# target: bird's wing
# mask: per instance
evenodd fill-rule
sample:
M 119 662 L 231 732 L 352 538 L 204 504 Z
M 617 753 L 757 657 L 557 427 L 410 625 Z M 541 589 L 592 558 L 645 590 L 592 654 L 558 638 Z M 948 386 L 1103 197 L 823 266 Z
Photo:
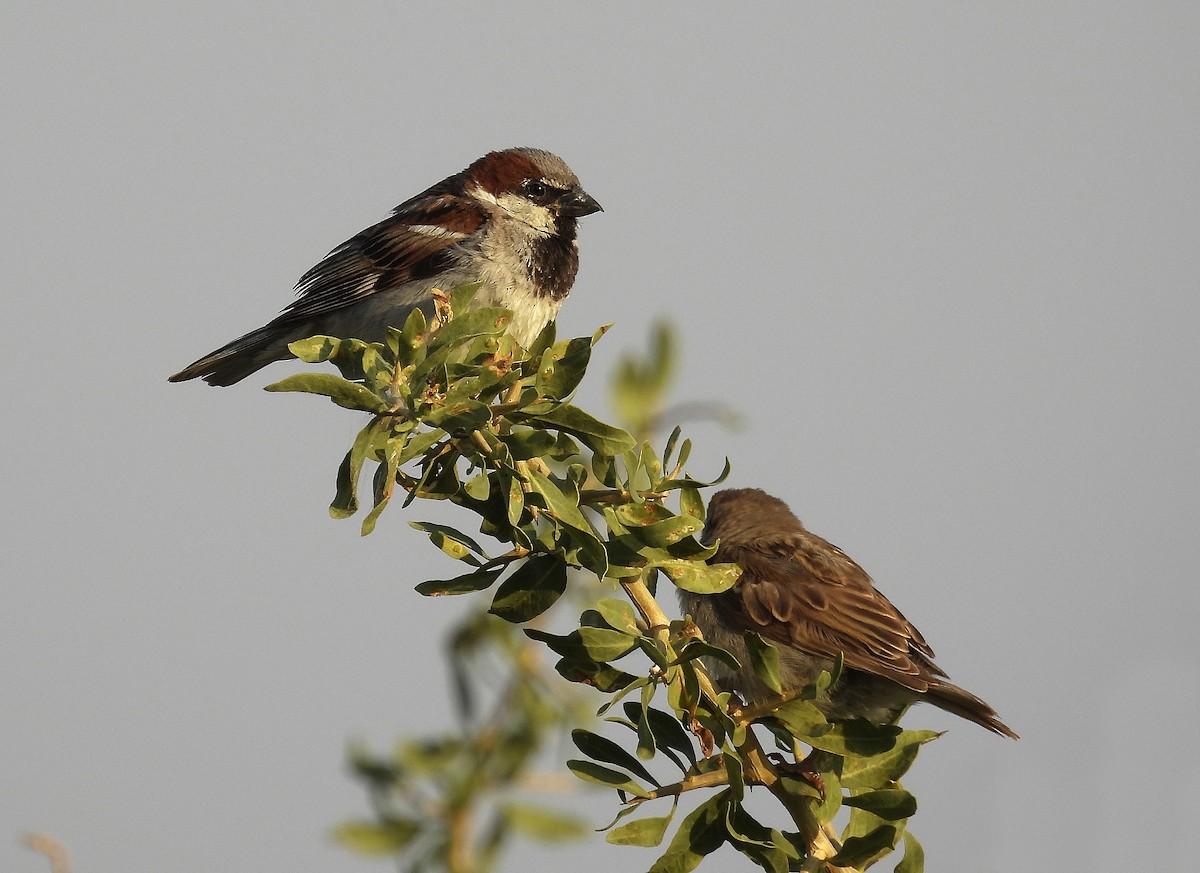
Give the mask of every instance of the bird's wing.
M 806 531 L 729 547 L 722 546 L 713 560 L 737 562 L 744 572 L 735 588 L 720 595 L 724 610 L 743 631 L 753 631 L 776 644 L 831 658 L 842 652 L 846 666 L 891 679 L 908 688 L 924 692 L 933 678 L 946 675 L 932 662 L 934 653 L 917 630 L 886 597 L 875 589 L 868 574 L 837 547 Z
M 414 281 L 431 278 L 452 268 L 461 254 L 456 247 L 479 229 L 487 217 L 477 205 L 463 197 L 441 191 L 436 187 L 400 205 L 390 217 L 363 231 L 340 245 L 302 276 L 296 287 L 299 298 L 285 309 L 281 318 L 288 320 L 302 320 L 347 306 L 374 294 L 395 289 Z

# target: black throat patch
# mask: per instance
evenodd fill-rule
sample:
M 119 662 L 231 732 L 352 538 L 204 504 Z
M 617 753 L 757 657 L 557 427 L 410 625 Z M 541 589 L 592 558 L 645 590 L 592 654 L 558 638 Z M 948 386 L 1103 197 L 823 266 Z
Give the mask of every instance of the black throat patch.
M 576 234 L 576 219 L 572 217 L 559 217 L 557 232 L 550 236 L 537 238 L 530 249 L 529 274 L 534 286 L 543 295 L 555 300 L 560 300 L 567 296 L 576 276 L 578 268 L 578 252 L 575 244 Z

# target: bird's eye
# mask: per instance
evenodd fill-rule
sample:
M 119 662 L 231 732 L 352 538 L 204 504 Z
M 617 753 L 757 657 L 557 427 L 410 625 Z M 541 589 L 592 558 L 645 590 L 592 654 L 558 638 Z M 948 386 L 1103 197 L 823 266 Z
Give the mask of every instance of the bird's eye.
M 539 201 L 545 199 L 549 192 L 548 186 L 542 182 L 537 180 L 527 180 L 524 186 L 526 195 L 532 200 Z

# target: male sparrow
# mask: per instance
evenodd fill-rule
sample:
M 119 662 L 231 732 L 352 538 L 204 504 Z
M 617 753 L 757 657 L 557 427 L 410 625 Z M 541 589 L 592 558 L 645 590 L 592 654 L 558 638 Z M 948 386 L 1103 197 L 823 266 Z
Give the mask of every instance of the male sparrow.
M 222 346 L 169 378 L 174 382 L 201 377 L 211 385 L 228 386 L 273 362 L 293 357 L 286 346 L 299 339 L 321 334 L 380 342 L 386 338 L 386 327 L 402 325 L 414 306 L 433 318 L 435 288 L 447 291 L 466 283 L 482 282 L 472 305 L 506 307 L 514 312 L 509 332 L 521 345 L 528 345 L 555 316 L 573 284 L 578 269 L 577 218 L 602 210 L 563 160 L 549 152 L 531 148 L 514 148 L 487 154 L 464 169 L 396 207 L 392 215 L 341 244 L 300 278 L 296 288 L 299 297 L 270 323 Z
M 737 691 L 751 701 L 767 700 L 774 695 L 752 670 L 743 632 L 753 631 L 778 648 L 784 692 L 797 690 L 814 681 L 840 652 L 845 664 L 840 680 L 817 705 L 830 719 L 863 718 L 876 723 L 891 722 L 909 703 L 924 700 L 999 734 L 1017 738 L 985 701 L 946 681 L 946 675 L 933 661 L 934 653 L 917 629 L 873 586 L 871 578 L 836 546 L 809 532 L 783 501 L 757 489 L 727 489 L 711 498 L 701 542 L 719 545 L 712 563 L 736 563 L 744 571 L 731 590 L 712 596 L 679 591 L 680 604 L 711 643 L 732 653 L 743 666 L 736 673 L 714 662 L 714 677 L 727 690 Z

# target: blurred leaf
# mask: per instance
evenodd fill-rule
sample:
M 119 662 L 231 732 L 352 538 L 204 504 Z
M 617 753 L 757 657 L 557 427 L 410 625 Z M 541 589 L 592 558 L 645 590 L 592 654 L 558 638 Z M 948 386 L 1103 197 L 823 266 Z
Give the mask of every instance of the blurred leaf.
M 587 830 L 581 821 L 573 816 L 531 805 L 510 802 L 500 806 L 500 812 L 516 830 L 529 837 L 544 842 L 557 842 L 577 839 L 585 835 Z
M 611 384 L 612 403 L 619 419 L 629 424 L 636 433 L 646 433 L 653 425 L 662 408 L 668 386 L 673 379 L 676 355 L 673 329 L 668 323 L 659 321 L 652 329 L 647 355 L 643 359 L 633 354 L 624 356 L 618 361 L 616 375 Z
M 562 556 L 558 554 L 529 556 L 498 588 L 489 612 L 513 623 L 523 623 L 543 613 L 555 603 L 565 591 L 567 583 L 566 566 Z
M 405 849 L 420 832 L 420 827 L 417 823 L 407 820 L 397 819 L 379 823 L 373 822 L 349 822 L 337 826 L 333 833 L 334 839 L 346 847 L 362 854 L 379 856 L 395 854 Z

